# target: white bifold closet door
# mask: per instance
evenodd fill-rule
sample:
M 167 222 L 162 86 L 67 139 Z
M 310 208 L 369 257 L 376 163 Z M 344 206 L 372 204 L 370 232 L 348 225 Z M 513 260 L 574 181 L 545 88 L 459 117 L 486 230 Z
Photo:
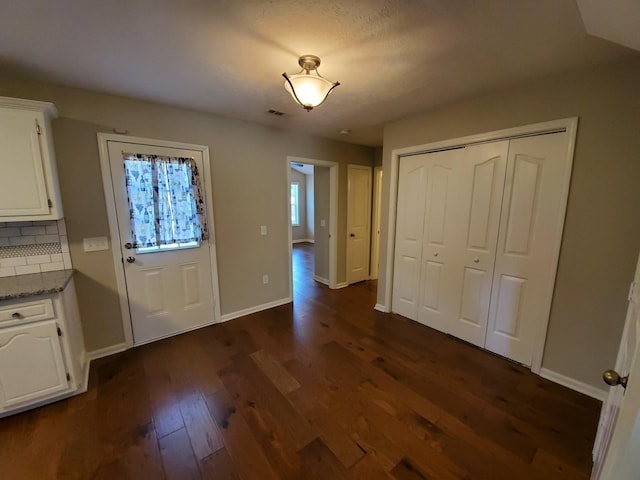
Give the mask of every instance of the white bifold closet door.
M 424 324 L 523 363 L 530 365 L 534 342 L 547 313 L 551 292 L 548 285 L 553 283 L 553 262 L 559 222 L 563 216 L 557 207 L 562 203 L 567 134 L 559 133 L 475 145 L 403 158 L 400 163 L 399 177 L 393 295 L 392 299 L 393 311 Z

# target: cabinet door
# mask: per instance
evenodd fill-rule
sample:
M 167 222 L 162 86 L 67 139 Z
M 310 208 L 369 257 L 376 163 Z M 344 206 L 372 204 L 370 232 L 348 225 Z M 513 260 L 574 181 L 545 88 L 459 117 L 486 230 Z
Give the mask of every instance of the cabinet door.
M 7 328 L 0 330 L 0 408 L 7 408 L 47 398 L 63 392 L 69 388 L 62 352 L 55 321 L 51 320 L 26 325 Z
M 38 128 L 39 113 L 9 109 L 0 109 L 0 169 L 3 173 L 0 177 L 0 217 L 35 215 L 45 215 L 49 213 L 49 200 L 47 192 Z

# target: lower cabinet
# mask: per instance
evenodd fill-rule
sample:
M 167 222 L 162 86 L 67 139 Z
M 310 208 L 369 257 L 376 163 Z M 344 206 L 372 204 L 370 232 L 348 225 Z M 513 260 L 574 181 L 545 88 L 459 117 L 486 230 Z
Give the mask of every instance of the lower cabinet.
M 57 294 L 0 303 L 0 417 L 85 391 L 86 385 L 87 364 L 77 306 L 74 284 L 72 279 L 63 291 Z

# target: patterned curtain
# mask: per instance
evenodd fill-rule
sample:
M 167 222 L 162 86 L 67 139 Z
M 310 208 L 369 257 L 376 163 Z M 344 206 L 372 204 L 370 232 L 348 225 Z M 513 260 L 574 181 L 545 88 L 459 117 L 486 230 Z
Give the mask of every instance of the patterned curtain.
M 194 159 L 190 158 L 123 153 L 133 241 L 134 247 L 151 247 L 206 240 L 208 236 L 201 186 L 197 167 Z

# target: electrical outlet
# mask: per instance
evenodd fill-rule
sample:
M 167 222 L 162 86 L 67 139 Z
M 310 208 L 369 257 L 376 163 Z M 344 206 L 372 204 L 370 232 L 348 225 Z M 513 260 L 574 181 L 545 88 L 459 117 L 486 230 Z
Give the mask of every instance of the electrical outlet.
M 109 245 L 107 237 L 93 237 L 91 238 L 83 238 L 83 248 L 85 252 L 99 251 L 104 250 L 109 250 Z
M 262 280 L 264 285 L 268 284 L 269 282 L 269 277 L 266 273 L 264 276 L 263 274 Z

